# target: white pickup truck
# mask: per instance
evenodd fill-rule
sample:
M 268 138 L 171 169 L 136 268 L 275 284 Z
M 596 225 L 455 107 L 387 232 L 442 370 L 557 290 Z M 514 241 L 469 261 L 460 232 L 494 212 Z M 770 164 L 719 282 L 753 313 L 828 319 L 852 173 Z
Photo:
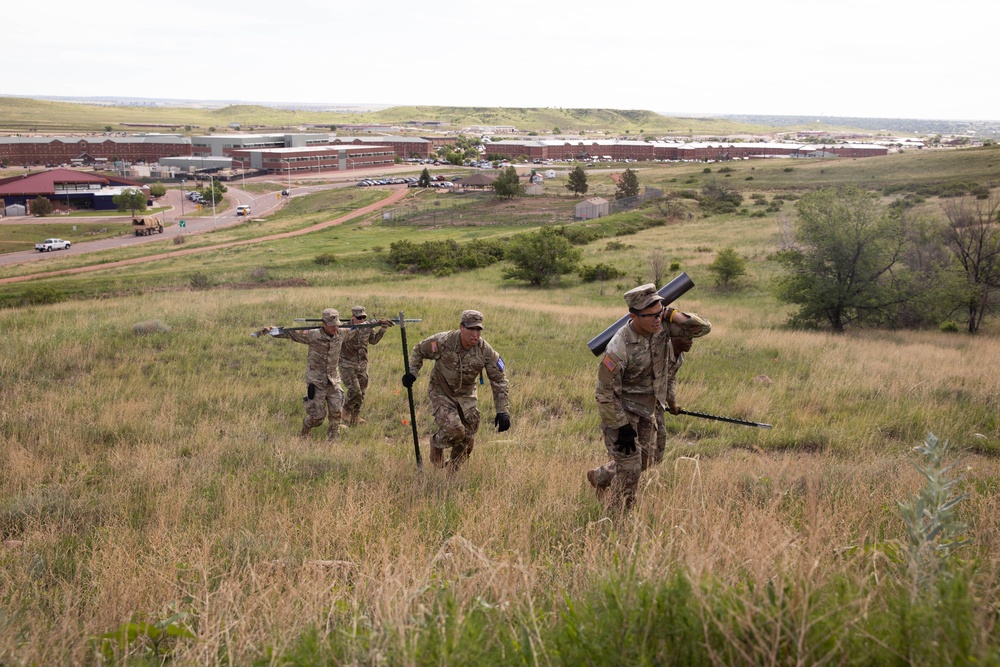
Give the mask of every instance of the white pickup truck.
M 43 241 L 43 242 L 35 244 L 35 249 L 40 252 L 44 252 L 63 249 L 68 249 L 71 247 L 71 243 L 58 238 L 51 238 Z

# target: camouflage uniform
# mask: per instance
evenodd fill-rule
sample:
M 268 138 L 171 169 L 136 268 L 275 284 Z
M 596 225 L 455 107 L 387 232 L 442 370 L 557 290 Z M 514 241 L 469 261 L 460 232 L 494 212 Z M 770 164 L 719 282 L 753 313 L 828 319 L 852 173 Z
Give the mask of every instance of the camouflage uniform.
M 443 450 L 452 448 L 449 464 L 455 469 L 471 454 L 480 422 L 480 416 L 477 404 L 477 378 L 484 369 L 492 387 L 496 413 L 509 413 L 508 383 L 504 371 L 504 364 L 498 353 L 482 338 L 467 351 L 461 344 L 460 329 L 436 334 L 423 340 L 413 347 L 409 360 L 409 372 L 416 377 L 425 359 L 436 360 L 430 379 L 428 394 L 438 428 L 431 441 L 431 460 L 438 467 L 444 467 Z M 462 325 L 468 328 L 482 328 L 482 314 L 477 311 L 463 311 Z
M 627 508 L 633 505 L 641 471 L 661 460 L 666 440 L 663 416 L 665 407 L 674 401 L 676 380 L 672 376 L 680 366 L 670 341 L 671 336 L 695 337 L 708 334 L 711 324 L 696 315 L 688 315 L 689 320 L 681 324 L 665 321 L 658 331 L 648 336 L 640 335 L 634 328 L 631 320 L 612 336 L 599 367 L 596 394 L 606 448 L 612 460 L 600 467 L 588 472 L 588 479 L 600 492 L 610 487 L 613 502 Z M 630 309 L 640 311 L 660 301 L 653 284 L 629 290 L 625 297 Z M 628 455 L 620 450 L 618 443 L 619 428 L 631 423 L 636 433 L 636 450 Z M 664 309 L 664 317 L 671 313 L 673 309 Z
M 346 399 L 344 405 L 344 411 L 347 423 L 351 425 L 360 422 L 359 414 L 364 401 L 369 379 L 367 370 L 368 360 L 368 346 L 377 344 L 384 336 L 389 325 L 386 321 L 381 328 L 366 327 L 353 329 L 345 333 L 340 358 L 340 371 L 342 380 L 346 390 Z M 358 318 L 366 315 L 365 307 L 355 306 L 352 310 L 353 317 Z
M 344 396 L 340 385 L 339 364 L 342 345 L 345 337 L 343 332 L 339 331 L 331 336 L 322 328 L 299 331 L 289 331 L 282 329 L 273 337 L 287 339 L 308 345 L 307 368 L 305 377 L 308 389 L 307 395 L 304 399 L 306 414 L 303 420 L 302 435 L 308 435 L 310 429 L 321 425 L 326 417 L 329 416 L 328 440 L 338 439 L 342 416 L 342 411 Z M 339 313 L 334 309 L 325 309 L 322 314 L 323 323 L 340 322 Z

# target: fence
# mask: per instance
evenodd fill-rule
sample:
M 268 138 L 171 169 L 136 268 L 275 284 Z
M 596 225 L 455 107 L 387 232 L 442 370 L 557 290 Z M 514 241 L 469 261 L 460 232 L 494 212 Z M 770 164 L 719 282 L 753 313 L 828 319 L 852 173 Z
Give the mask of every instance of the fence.
M 613 200 L 609 201 L 609 214 L 631 210 L 640 206 L 645 202 L 649 200 L 663 197 L 664 193 L 662 189 L 646 187 L 643 193 L 636 196 Z

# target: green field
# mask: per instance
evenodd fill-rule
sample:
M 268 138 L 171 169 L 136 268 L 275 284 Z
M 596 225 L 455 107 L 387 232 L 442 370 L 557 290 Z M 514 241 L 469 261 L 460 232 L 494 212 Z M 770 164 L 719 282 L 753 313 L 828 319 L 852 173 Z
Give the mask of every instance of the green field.
M 341 113 L 279 109 L 256 105 L 235 105 L 213 110 L 198 108 L 163 107 L 108 106 L 55 102 L 22 98 L 0 97 L 0 132 L 55 132 L 78 131 L 103 132 L 108 125 L 115 131 L 180 131 L 185 133 L 206 134 L 212 129 L 227 131 L 232 123 L 239 123 L 242 130 L 303 128 L 307 126 L 372 123 L 379 124 L 406 124 L 411 121 L 440 121 L 452 133 L 473 125 L 512 125 L 523 131 L 550 132 L 557 127 L 563 132 L 606 132 L 636 136 L 655 135 L 719 135 L 770 131 L 774 129 L 719 119 L 670 117 L 642 110 L 527 108 L 404 106 L 363 113 Z M 427 129 L 414 126 L 414 130 L 427 133 Z M 790 127 L 781 131 L 793 131 L 798 128 Z
M 5 332 L 0 384 L 0 664 L 801 665 L 999 664 L 998 585 L 1000 578 L 1000 381 L 994 369 L 1000 346 L 995 318 L 976 336 L 929 331 L 806 331 L 787 326 L 789 311 L 771 293 L 783 226 L 794 215 L 794 197 L 824 185 L 858 184 L 899 197 L 924 187 L 961 182 L 996 188 L 1000 182 L 1000 149 L 913 152 L 869 160 L 740 162 L 723 165 L 638 165 L 640 183 L 679 192 L 719 181 L 742 191 L 748 214 L 704 215 L 688 197 L 679 199 L 686 214 L 667 220 L 657 205 L 566 228 L 603 234 L 581 248 L 586 264 L 608 263 L 627 277 L 593 284 L 570 275 L 546 290 L 503 280 L 504 265 L 438 276 L 396 271 L 386 260 L 393 241 L 503 239 L 534 227 L 510 222 L 526 211 L 573 206 L 562 177 L 548 181 L 537 204 L 414 192 L 404 205 L 449 216 L 449 224 L 384 224 L 378 213 L 295 238 L 212 248 L 327 221 L 386 196 L 384 190 L 345 188 L 294 198 L 273 217 L 154 249 L 203 248 L 202 252 L 118 268 L 0 285 L 0 324 Z M 372 315 L 422 318 L 407 330 L 408 342 L 455 327 L 462 308 L 479 308 L 486 316 L 485 338 L 504 356 L 511 387 L 513 429 L 495 434 L 490 386 L 479 387 L 482 427 L 469 463 L 453 477 L 429 466 L 427 448 L 432 427 L 425 368 L 414 390 L 424 470 L 415 468 L 398 328 L 371 350 L 366 420 L 331 447 L 317 428 L 309 441 L 299 438 L 306 347 L 249 332 L 361 303 Z M 622 292 L 649 279 L 651 254 L 665 256 L 697 284 L 677 305 L 710 319 L 714 331 L 696 342 L 679 374 L 678 403 L 684 408 L 773 424 L 771 431 L 667 415 L 668 458 L 643 475 L 636 509 L 623 517 L 598 503 L 584 473 L 606 459 L 593 392 L 598 362 L 585 343 L 624 313 Z M 931 432 L 953 444 L 968 497 L 955 507 L 968 542 L 940 564 L 910 555 L 902 511 L 926 483 L 913 450 Z M 707 267 L 724 246 L 734 246 L 749 264 L 739 290 L 717 288 Z M 61 259 L 46 268 L 77 267 L 152 254 L 147 246 Z M 944 199 L 924 194 L 912 211 L 937 220 Z M 37 265 L 0 268 L 0 278 L 31 274 Z M 609 193 L 606 171 L 593 171 L 593 191 Z

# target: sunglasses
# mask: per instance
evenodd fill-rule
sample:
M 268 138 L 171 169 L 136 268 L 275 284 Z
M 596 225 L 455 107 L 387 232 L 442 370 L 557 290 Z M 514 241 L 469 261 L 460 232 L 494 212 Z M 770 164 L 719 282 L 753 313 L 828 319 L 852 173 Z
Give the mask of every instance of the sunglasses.
M 634 313 L 635 316 L 639 318 L 656 318 L 661 316 L 665 308 L 661 307 L 657 312 L 653 313 L 644 314 Z
M 359 315 L 354 317 L 359 320 L 366 320 L 368 316 L 364 315 Z

